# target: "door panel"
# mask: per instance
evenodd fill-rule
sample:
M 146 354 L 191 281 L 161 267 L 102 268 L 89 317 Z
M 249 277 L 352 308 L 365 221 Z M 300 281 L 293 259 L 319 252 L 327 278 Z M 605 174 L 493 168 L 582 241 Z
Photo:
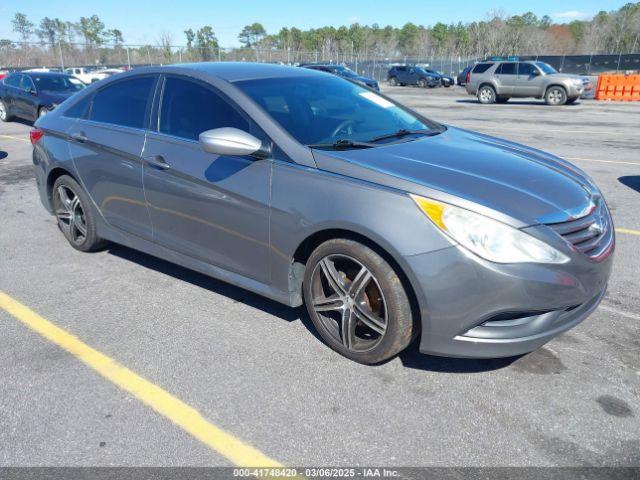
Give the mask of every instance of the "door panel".
M 142 187 L 142 172 L 141 155 L 144 143 L 144 131 L 130 128 L 95 123 L 80 119 L 71 129 L 69 133 L 72 137 L 70 148 L 72 158 L 85 188 L 109 224 L 124 231 L 151 240 L 151 225 Z M 73 140 L 74 136 L 87 138 L 83 141 Z
M 514 62 L 510 62 L 501 64 L 496 71 L 496 75 L 498 82 L 498 95 L 510 95 L 514 94 L 517 81 L 517 64 Z
M 523 95 L 521 96 L 542 96 L 543 92 L 544 77 L 540 73 L 533 65 L 525 63 L 520 63 L 518 67 L 518 74 L 517 91 Z M 538 75 L 534 75 L 534 72 L 538 72 Z
M 144 186 L 153 228 L 154 242 L 176 251 L 265 283 L 269 281 L 269 213 L 271 160 L 254 160 L 242 157 L 218 156 L 203 151 L 197 142 L 155 133 L 148 133 L 143 155 L 151 161 L 144 164 Z M 170 168 L 156 166 L 159 156 Z

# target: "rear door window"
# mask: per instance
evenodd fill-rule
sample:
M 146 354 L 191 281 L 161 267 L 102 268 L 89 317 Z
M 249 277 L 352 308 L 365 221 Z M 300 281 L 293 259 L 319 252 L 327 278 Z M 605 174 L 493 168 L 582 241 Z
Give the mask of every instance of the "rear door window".
M 110 85 L 96 93 L 92 104 L 90 119 L 94 121 L 134 128 L 145 128 L 148 108 L 152 95 L 155 78 L 151 76 L 145 76 L 122 81 Z
M 168 77 L 165 82 L 160 110 L 159 131 L 166 134 L 190 140 L 198 140 L 200 133 L 212 129 L 226 127 L 233 127 L 245 131 L 250 131 L 250 123 L 237 110 L 218 94 L 208 87 L 190 80 L 172 77 Z
M 12 87 L 19 88 L 22 76 L 22 75 L 18 74 L 14 74 L 9 76 L 4 79 L 4 84 Z
M 511 62 L 509 63 L 502 63 L 496 71 L 496 74 L 507 75 L 516 75 L 517 70 L 516 69 L 516 63 Z

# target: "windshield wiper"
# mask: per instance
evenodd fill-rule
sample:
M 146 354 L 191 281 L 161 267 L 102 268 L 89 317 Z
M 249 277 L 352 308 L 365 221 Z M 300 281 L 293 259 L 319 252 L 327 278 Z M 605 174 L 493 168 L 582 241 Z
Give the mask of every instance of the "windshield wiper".
M 393 138 L 401 138 L 408 135 L 417 134 L 423 134 L 428 136 L 432 136 L 440 133 L 438 130 L 422 129 L 415 130 L 403 129 L 398 130 L 398 131 L 388 134 L 378 136 L 371 139 L 367 142 L 376 142 L 382 140 Z
M 371 148 L 376 146 L 372 144 L 367 142 L 359 142 L 350 140 L 340 139 L 333 143 L 319 144 L 310 144 L 306 147 L 313 148 L 317 148 L 322 149 L 322 148 L 338 150 L 344 149 L 361 148 Z

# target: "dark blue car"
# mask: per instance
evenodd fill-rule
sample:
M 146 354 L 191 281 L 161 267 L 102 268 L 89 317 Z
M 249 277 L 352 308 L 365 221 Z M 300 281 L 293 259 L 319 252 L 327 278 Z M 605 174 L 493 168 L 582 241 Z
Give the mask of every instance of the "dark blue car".
M 432 88 L 440 85 L 440 81 L 437 75 L 433 74 L 418 66 L 412 66 L 403 65 L 399 66 L 394 66 L 388 71 L 387 78 L 388 83 L 393 86 L 399 85 L 403 86 L 408 85 L 416 85 L 422 88 Z
M 55 72 L 17 72 L 9 75 L 0 81 L 0 120 L 4 122 L 10 121 L 14 116 L 33 121 L 51 111 L 58 105 L 75 93 L 85 88 L 85 83 L 72 76 Z
M 369 88 L 379 91 L 379 86 L 376 80 L 368 77 L 362 76 L 350 69 L 344 66 L 335 64 L 309 64 L 305 65 L 300 65 L 306 68 L 326 72 L 349 79 Z

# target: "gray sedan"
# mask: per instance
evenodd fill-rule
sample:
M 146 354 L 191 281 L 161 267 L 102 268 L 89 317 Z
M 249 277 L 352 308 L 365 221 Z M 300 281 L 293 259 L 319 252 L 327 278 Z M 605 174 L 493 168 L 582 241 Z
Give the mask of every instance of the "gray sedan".
M 199 64 L 139 69 L 93 84 L 36 122 L 32 137 L 36 176 L 42 204 L 56 217 L 60 229 L 74 249 L 93 252 L 113 241 L 234 284 L 293 307 L 304 303 L 317 330 L 331 348 L 358 362 L 373 364 L 393 357 L 417 338 L 423 353 L 470 357 L 499 357 L 528 353 L 588 317 L 604 295 L 611 268 L 615 239 L 607 204 L 587 174 L 558 157 L 514 143 L 437 123 L 351 81 L 306 69 L 243 63 Z

